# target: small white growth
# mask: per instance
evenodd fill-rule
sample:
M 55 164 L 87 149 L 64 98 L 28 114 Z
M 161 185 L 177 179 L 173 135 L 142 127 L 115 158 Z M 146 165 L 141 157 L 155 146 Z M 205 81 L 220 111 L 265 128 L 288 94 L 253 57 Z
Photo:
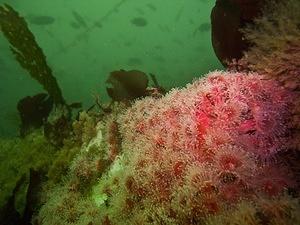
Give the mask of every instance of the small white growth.
M 93 147 L 100 148 L 103 137 L 101 129 L 101 123 L 98 123 L 96 127 L 97 134 L 96 135 L 88 144 L 87 146 L 83 147 L 83 150 L 87 152 Z
M 98 207 L 99 207 L 104 204 L 107 200 L 108 198 L 107 194 L 101 191 L 105 185 L 109 183 L 110 179 L 114 177 L 118 177 L 118 173 L 123 169 L 124 169 L 123 164 L 123 156 L 118 156 L 114 162 L 111 166 L 109 170 L 106 175 L 102 177 L 99 181 L 92 189 L 93 189 L 92 194 L 92 198 L 97 206 Z

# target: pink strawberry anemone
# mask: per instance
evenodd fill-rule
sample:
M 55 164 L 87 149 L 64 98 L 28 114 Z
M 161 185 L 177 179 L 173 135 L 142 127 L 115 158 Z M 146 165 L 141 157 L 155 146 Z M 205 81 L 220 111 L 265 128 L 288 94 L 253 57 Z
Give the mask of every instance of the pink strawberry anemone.
M 217 214 L 243 200 L 256 198 L 260 194 L 268 196 L 280 195 L 289 187 L 294 185 L 288 173 L 286 177 L 277 175 L 288 169 L 273 163 L 277 153 L 287 150 L 285 145 L 289 140 L 289 119 L 293 96 L 274 81 L 265 79 L 257 74 L 233 73 L 216 71 L 211 73 L 204 78 L 197 80 L 182 90 L 175 89 L 160 99 L 148 98 L 139 100 L 122 115 L 119 121 L 122 140 L 122 147 L 125 159 L 125 169 L 126 173 L 122 179 L 125 187 L 125 203 L 130 203 L 130 209 L 134 212 L 147 208 L 163 210 L 165 215 L 169 215 L 169 219 L 189 222 L 208 216 Z M 154 212 L 148 213 L 147 219 L 155 220 Z M 263 178 L 268 175 L 268 179 Z

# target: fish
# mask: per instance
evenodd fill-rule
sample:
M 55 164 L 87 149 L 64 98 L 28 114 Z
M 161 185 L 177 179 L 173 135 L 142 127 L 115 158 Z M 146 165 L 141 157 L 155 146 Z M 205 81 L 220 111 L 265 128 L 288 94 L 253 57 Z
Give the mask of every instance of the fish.
M 124 46 L 127 47 L 131 47 L 133 43 L 131 42 L 133 41 L 126 41 L 125 43 L 124 41 Z
M 73 21 L 71 23 L 70 21 L 70 26 L 75 29 L 79 29 L 80 27 L 81 26 L 77 23 Z
M 142 9 L 138 8 L 134 9 L 138 12 L 137 13 L 141 14 L 139 15 L 144 15 L 145 13 Z
M 184 6 L 182 6 L 177 13 L 175 17 L 175 22 L 178 22 L 180 19 L 182 15 L 184 8 Z
M 193 19 L 189 19 L 189 24 L 194 25 L 195 23 Z
M 173 42 L 180 46 L 184 46 L 184 45 L 183 41 L 180 40 L 176 38 L 175 38 L 171 40 L 173 41 Z
M 163 48 L 164 47 L 160 45 L 156 45 L 153 47 L 157 50 L 162 50 Z
M 154 58 L 152 59 L 160 63 L 166 62 L 166 60 L 161 56 L 155 56 L 151 57 Z
M 204 33 L 210 31 L 211 27 L 211 24 L 207 22 L 206 22 L 204 23 L 203 23 L 195 29 L 194 33 L 193 34 L 194 37 L 198 32 Z
M 144 64 L 142 63 L 144 62 L 140 59 L 136 57 L 131 57 L 133 58 L 129 58 L 127 62 L 127 65 L 132 66 L 136 66 Z
M 153 11 L 156 11 L 157 10 L 156 6 L 150 3 L 146 4 L 147 7 Z
M 29 15 L 25 18 L 28 19 L 29 23 L 40 26 L 50 25 L 54 23 L 55 22 L 55 18 L 50 16 L 36 15 Z
M 169 33 L 171 31 L 168 25 L 163 25 L 159 24 L 158 26 L 161 31 L 164 32 L 168 32 Z
M 98 28 L 102 28 L 103 26 L 101 22 L 99 21 L 95 21 L 94 24 L 94 26 Z
M 82 26 L 80 27 L 84 27 L 87 28 L 88 27 L 87 24 L 82 16 L 77 12 L 73 10 L 72 9 L 72 14 L 74 18 L 78 25 Z
M 136 17 L 130 20 L 130 22 L 134 25 L 138 27 L 143 27 L 147 25 L 148 23 L 146 19 L 142 17 Z

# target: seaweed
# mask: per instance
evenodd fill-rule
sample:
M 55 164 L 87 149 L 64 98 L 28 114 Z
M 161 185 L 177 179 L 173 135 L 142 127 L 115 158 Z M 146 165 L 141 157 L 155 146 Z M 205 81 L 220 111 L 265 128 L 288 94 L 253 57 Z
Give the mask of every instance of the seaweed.
M 120 71 L 115 71 L 111 72 L 109 77 L 106 82 L 110 85 L 110 86 L 106 88 L 108 95 L 111 97 L 113 101 L 129 101 L 133 100 L 137 98 L 146 96 L 147 94 L 146 90 L 148 86 L 148 79 L 146 74 L 140 71 L 136 70 L 127 71 L 123 70 L 118 70 Z
M 51 68 L 48 65 L 46 61 L 46 57 L 41 49 L 37 43 L 33 34 L 29 29 L 26 22 L 24 18 L 20 16 L 18 12 L 14 10 L 10 5 L 4 4 L 4 6 L 0 6 L 0 26 L 1 30 L 11 45 L 10 48 L 16 59 L 23 68 L 29 72 L 32 78 L 38 81 L 49 94 L 53 99 L 55 105 L 63 104 L 64 106 L 65 102 L 60 88 L 55 77 L 53 76 Z
M 28 172 L 24 173 L 19 179 L 16 184 L 11 195 L 6 203 L 0 210 L 0 219 L 1 223 L 8 225 L 30 225 L 33 214 L 34 214 L 35 208 L 38 204 L 39 200 L 39 196 L 36 194 L 41 190 L 42 178 L 43 178 L 42 173 L 34 170 L 35 169 L 30 168 Z M 24 202 L 21 203 L 24 205 L 24 212 L 19 212 L 17 208 L 16 200 L 19 193 L 24 191 L 25 187 L 25 195 Z
M 53 101 L 51 97 L 50 97 L 45 93 L 39 93 L 39 94 L 32 96 L 28 96 L 23 98 L 18 102 L 17 109 L 18 109 L 21 120 L 20 133 L 21 137 L 23 137 L 27 134 L 33 129 L 36 129 L 41 127 L 47 119 L 53 107 Z

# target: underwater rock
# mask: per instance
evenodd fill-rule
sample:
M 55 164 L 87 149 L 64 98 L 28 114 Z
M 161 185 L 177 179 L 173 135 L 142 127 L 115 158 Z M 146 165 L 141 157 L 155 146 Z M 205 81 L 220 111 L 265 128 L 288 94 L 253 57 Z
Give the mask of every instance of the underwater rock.
M 223 65 L 226 66 L 234 59 L 239 59 L 243 56 L 243 52 L 247 50 L 248 46 L 248 42 L 244 40 L 243 35 L 240 30 L 242 28 L 248 23 L 252 23 L 254 18 L 256 18 L 260 13 L 262 5 L 265 0 L 226 0 L 228 1 L 221 0 L 217 0 L 215 5 L 211 12 L 212 34 L 212 42 L 215 53 L 218 58 Z
M 300 0 L 287 0 L 285 1 L 277 0 L 273 1 L 267 2 L 263 10 L 263 16 L 256 18 L 254 23 L 246 27 L 242 31 L 246 39 L 251 45 L 251 46 L 243 58 L 237 62 L 238 69 L 254 71 L 258 73 L 263 74 L 269 79 L 278 80 L 283 87 L 293 92 L 296 97 L 293 103 L 294 107 L 291 119 L 291 132 L 294 137 L 292 142 L 289 148 L 293 149 L 297 152 L 300 152 L 300 66 Z
M 263 76 L 255 74 L 220 72 L 216 71 L 182 89 L 175 89 L 160 99 L 146 98 L 137 101 L 120 116 L 119 120 L 123 155 L 122 170 L 119 175 L 110 177 L 113 182 L 104 184 L 101 193 L 105 193 L 108 204 L 102 204 L 100 210 L 103 214 L 103 221 L 107 221 L 111 224 L 134 224 L 138 221 L 147 224 L 210 224 L 210 220 L 224 214 L 229 222 L 231 218 L 231 209 L 237 209 L 241 201 L 245 201 L 253 210 L 261 198 L 265 202 L 281 199 L 287 188 L 294 187 L 294 174 L 290 174 L 289 167 L 274 163 L 273 158 L 276 154 L 284 151 L 285 144 L 290 137 L 287 131 L 290 112 L 288 106 L 292 100 L 288 91 L 282 89 L 277 81 L 265 80 Z M 286 204 L 290 210 L 276 217 L 282 217 L 283 224 L 298 224 L 297 209 L 289 208 L 294 202 L 287 200 Z M 244 217 L 240 215 L 238 224 L 248 224 L 249 209 Z M 278 201 L 266 207 L 274 209 Z M 271 215 L 262 211 L 263 216 Z M 213 224 L 224 224 L 217 222 Z
M 136 70 L 127 71 L 123 70 L 118 70 L 120 71 L 115 71 L 111 72 L 109 77 L 106 82 L 107 83 L 111 85 L 111 87 L 107 87 L 106 89 L 109 96 L 115 101 L 128 101 L 133 100 L 137 98 L 142 97 L 146 95 L 146 91 L 148 84 L 148 79 L 146 74 L 140 71 Z
M 146 19 L 142 17 L 136 17 L 130 20 L 130 22 L 134 25 L 138 27 L 145 27 L 148 23 Z
M 23 137 L 29 133 L 32 129 L 36 129 L 41 127 L 47 119 L 53 107 L 53 99 L 48 95 L 44 93 L 42 93 L 32 96 L 28 96 L 24 98 L 19 101 L 17 107 L 21 120 L 20 133 L 21 137 Z

